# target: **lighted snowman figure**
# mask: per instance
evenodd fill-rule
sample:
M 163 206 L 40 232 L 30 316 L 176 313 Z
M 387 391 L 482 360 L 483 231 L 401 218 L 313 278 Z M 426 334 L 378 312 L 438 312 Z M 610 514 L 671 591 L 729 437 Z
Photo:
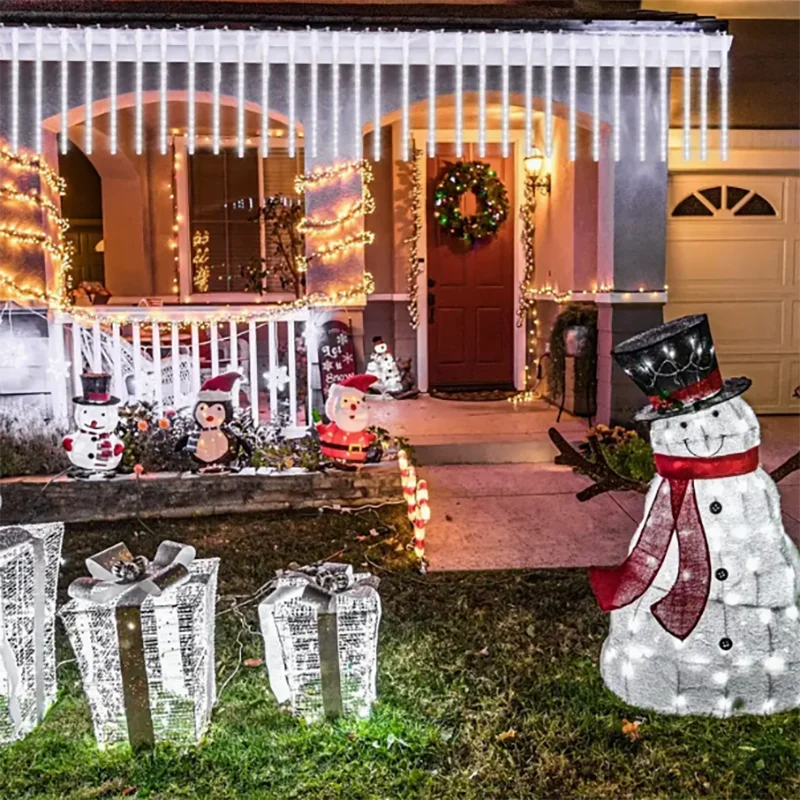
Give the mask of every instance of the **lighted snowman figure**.
M 83 396 L 74 398 L 74 418 L 78 429 L 63 439 L 62 444 L 79 477 L 100 478 L 110 475 L 120 463 L 125 446 L 116 434 L 119 421 L 118 409 L 119 399 L 110 395 L 111 376 L 104 373 L 85 373 L 81 376 Z
M 706 316 L 683 317 L 621 343 L 612 354 L 625 371 L 650 397 L 652 405 L 636 417 L 650 422 L 657 474 L 647 495 L 644 518 L 633 538 L 627 560 L 617 568 L 592 568 L 589 580 L 603 610 L 610 611 L 610 632 L 601 654 L 601 673 L 607 686 L 628 703 L 666 713 L 711 715 L 764 714 L 800 707 L 800 555 L 783 528 L 777 486 L 759 464 L 760 429 L 755 414 L 741 396 L 752 383 L 745 377 L 722 381 Z
M 366 462 L 368 449 L 376 440 L 376 435 L 366 430 L 369 424 L 369 411 L 364 402 L 365 395 L 369 388 L 378 379 L 373 375 L 355 375 L 331 387 L 325 405 L 325 410 L 330 422 L 317 424 L 322 454 L 335 462 L 338 466 L 353 467 Z
M 394 358 L 387 345 L 380 336 L 374 336 L 373 341 L 373 353 L 370 358 L 366 370 L 367 374 L 373 375 L 378 379 L 373 388 L 385 395 L 402 392 L 403 388 L 400 373 Z

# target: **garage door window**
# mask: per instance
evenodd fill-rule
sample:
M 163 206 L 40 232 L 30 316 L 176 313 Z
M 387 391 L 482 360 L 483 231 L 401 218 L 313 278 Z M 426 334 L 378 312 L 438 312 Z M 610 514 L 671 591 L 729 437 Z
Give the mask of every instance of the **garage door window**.
M 697 190 L 680 201 L 672 211 L 672 217 L 701 217 L 721 219 L 730 219 L 734 217 L 777 217 L 775 209 L 764 197 L 752 190 L 735 186 L 716 186 Z

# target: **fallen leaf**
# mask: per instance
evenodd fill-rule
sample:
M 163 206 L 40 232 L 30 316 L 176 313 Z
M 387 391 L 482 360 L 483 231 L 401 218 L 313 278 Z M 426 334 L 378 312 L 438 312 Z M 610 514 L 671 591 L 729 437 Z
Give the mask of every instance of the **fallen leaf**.
M 496 736 L 497 741 L 501 742 L 512 741 L 516 739 L 516 733 L 514 729 L 510 727 L 510 729 L 501 733 Z
M 260 658 L 248 658 L 243 661 L 243 666 L 250 668 L 256 668 L 264 665 L 264 661 Z
M 127 797 L 131 796 L 137 792 L 138 786 L 129 786 L 124 789 L 120 793 L 122 797 Z
M 629 738 L 631 742 L 637 741 L 640 737 L 639 729 L 642 722 L 638 720 L 632 722 L 626 719 L 623 719 L 622 723 L 622 733 Z

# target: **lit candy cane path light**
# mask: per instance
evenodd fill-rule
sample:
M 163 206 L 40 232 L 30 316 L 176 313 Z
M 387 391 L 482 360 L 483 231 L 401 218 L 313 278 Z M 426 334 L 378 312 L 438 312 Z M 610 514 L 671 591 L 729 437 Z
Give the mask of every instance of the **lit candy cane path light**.
M 414 530 L 415 534 L 414 543 L 414 549 L 417 556 L 422 561 L 425 555 L 425 540 L 426 528 L 430 520 L 430 515 L 429 496 L 427 483 L 424 479 L 417 482 L 416 493 L 416 512 L 414 522 Z
M 403 491 L 408 507 L 408 516 L 409 522 L 414 523 L 416 516 L 416 474 L 414 466 L 409 463 L 407 455 L 403 449 L 398 452 L 398 462 L 401 475 L 401 483 Z

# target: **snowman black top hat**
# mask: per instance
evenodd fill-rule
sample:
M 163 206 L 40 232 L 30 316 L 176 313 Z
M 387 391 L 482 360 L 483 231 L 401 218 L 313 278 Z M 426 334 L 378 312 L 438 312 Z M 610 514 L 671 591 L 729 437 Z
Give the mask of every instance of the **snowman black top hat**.
M 745 392 L 751 386 L 751 379 L 742 377 L 723 380 L 718 364 L 707 315 L 694 315 L 677 319 L 628 339 L 612 350 L 614 359 L 648 397 L 651 404 L 636 415 L 636 420 L 653 420 L 662 417 L 688 413 L 722 403 Z
M 74 403 L 80 405 L 95 405 L 99 406 L 118 405 L 120 400 L 110 394 L 111 376 L 106 373 L 97 373 L 85 372 L 81 376 L 83 396 L 73 398 Z

